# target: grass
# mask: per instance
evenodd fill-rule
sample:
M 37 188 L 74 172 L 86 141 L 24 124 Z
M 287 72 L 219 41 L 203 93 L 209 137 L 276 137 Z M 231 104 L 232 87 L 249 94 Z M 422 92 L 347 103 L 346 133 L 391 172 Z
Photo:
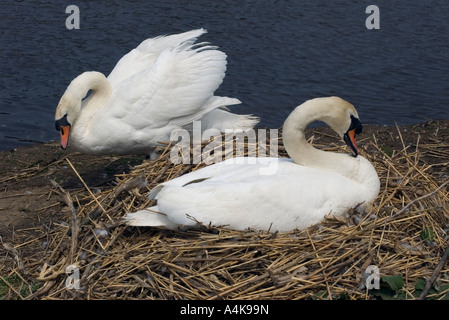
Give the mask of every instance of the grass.
M 42 285 L 37 281 L 35 281 L 31 284 L 27 283 L 22 276 L 17 273 L 9 276 L 4 277 L 0 276 L 0 300 L 4 300 L 19 299 L 21 300 L 26 298 L 38 290 Z

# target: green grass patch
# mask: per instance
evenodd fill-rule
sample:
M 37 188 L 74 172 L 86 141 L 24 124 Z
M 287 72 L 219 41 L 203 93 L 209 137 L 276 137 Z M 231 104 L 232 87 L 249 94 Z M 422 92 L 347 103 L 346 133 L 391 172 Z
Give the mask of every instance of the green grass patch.
M 21 277 L 16 274 L 9 276 L 0 276 L 0 300 L 18 300 L 23 299 L 30 295 L 40 288 L 41 284 L 37 282 L 30 284 L 24 281 Z

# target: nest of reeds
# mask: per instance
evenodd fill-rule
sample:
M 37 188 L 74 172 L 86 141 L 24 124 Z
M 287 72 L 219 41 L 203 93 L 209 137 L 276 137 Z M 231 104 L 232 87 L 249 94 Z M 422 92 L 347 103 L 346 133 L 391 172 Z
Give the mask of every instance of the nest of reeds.
M 420 298 L 447 299 L 449 295 L 449 268 L 447 261 L 449 239 L 449 195 L 447 181 L 432 174 L 432 166 L 421 161 L 419 141 L 413 146 L 390 152 L 381 149 L 374 135 L 370 141 L 362 141 L 361 154 L 373 163 L 381 180 L 381 191 L 371 211 L 361 215 L 351 211 L 344 217 L 327 219 L 321 223 L 305 230 L 280 233 L 253 230 L 241 231 L 205 226 L 198 230 L 172 231 L 127 226 L 119 222 L 125 214 L 155 204 L 147 198 L 148 192 L 158 184 L 202 167 L 204 164 L 173 164 L 170 158 L 171 144 L 167 147 L 157 161 L 145 161 L 127 174 L 117 175 L 115 186 L 96 194 L 85 184 L 85 194 L 73 197 L 58 185 L 54 185 L 54 192 L 59 192 L 67 204 L 66 223 L 53 223 L 50 230 L 45 230 L 47 241 L 44 257 L 30 257 L 27 263 L 40 287 L 27 298 L 34 299 L 309 299 L 367 299 L 384 298 L 413 299 Z M 342 151 L 340 142 L 323 145 L 313 135 L 311 142 L 320 148 L 332 151 Z M 277 142 L 280 156 L 287 156 L 280 138 Z M 77 174 L 68 158 L 68 163 Z

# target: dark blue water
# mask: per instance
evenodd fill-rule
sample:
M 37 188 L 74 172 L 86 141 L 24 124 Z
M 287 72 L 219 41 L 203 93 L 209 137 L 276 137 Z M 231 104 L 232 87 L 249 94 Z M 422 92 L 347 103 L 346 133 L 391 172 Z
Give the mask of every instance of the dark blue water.
M 307 99 L 318 96 L 337 95 L 350 101 L 356 106 L 363 123 L 390 125 L 419 123 L 431 119 L 449 119 L 448 95 L 449 91 L 449 0 L 403 1 L 302 1 L 298 0 L 174 1 L 22 1 L 2 0 L 0 6 L 0 149 L 8 149 L 28 144 L 59 139 L 54 127 L 54 110 L 69 81 L 84 71 L 95 70 L 108 74 L 120 58 L 146 38 L 169 33 L 177 33 L 202 27 L 210 32 L 200 39 L 217 45 L 228 54 L 228 68 L 226 78 L 216 94 L 239 98 L 244 103 L 232 110 L 238 113 L 253 113 L 262 118 L 261 126 L 279 127 L 292 109 Z M 68 30 L 65 25 L 66 17 L 65 8 L 74 3 L 80 8 L 80 30 Z M 376 4 L 380 10 L 380 30 L 368 30 L 365 26 L 366 6 Z

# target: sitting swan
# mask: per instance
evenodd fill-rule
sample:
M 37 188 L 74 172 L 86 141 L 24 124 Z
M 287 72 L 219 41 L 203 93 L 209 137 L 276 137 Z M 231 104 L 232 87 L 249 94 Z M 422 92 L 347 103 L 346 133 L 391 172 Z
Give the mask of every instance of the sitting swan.
M 213 128 L 223 131 L 227 129 L 250 129 L 258 122 L 258 118 L 248 115 L 236 115 L 225 110 L 225 106 L 240 104 L 239 99 L 214 96 L 214 92 L 222 82 L 225 75 L 226 65 L 226 54 L 205 43 L 194 44 L 197 38 L 206 32 L 203 28 L 175 35 L 158 37 L 145 40 L 136 48 L 121 58 L 107 78 L 100 72 L 84 72 L 72 81 L 61 98 L 55 113 L 55 125 L 61 136 L 61 148 L 66 149 L 69 139 L 75 149 L 85 153 L 100 154 L 118 154 L 131 153 L 152 155 L 158 141 L 169 142 L 171 131 L 191 125 L 193 121 L 202 120 L 202 130 Z M 91 95 L 85 97 L 91 89 Z
M 352 208 L 356 208 L 361 211 L 369 207 L 379 193 L 380 183 L 376 171 L 370 162 L 359 154 L 354 135 L 361 132 L 362 126 L 357 113 L 353 105 L 337 97 L 311 99 L 296 108 L 285 121 L 283 127 L 283 139 L 284 145 L 291 159 L 283 158 L 263 157 L 251 159 L 258 164 L 251 163 L 248 158 L 241 159 L 233 158 L 198 170 L 159 185 L 151 191 L 149 197 L 157 199 L 157 205 L 145 210 L 127 214 L 124 219 L 129 226 L 150 226 L 171 229 L 181 227 L 194 227 L 199 222 L 204 225 L 220 226 L 242 231 L 248 228 L 283 232 L 295 229 L 304 229 L 323 220 L 328 215 L 342 215 Z M 315 148 L 305 140 L 304 130 L 308 124 L 317 120 L 324 121 L 343 138 L 352 151 L 352 156 L 347 154 L 322 151 Z M 263 170 L 270 166 L 277 169 L 271 174 L 267 174 Z

